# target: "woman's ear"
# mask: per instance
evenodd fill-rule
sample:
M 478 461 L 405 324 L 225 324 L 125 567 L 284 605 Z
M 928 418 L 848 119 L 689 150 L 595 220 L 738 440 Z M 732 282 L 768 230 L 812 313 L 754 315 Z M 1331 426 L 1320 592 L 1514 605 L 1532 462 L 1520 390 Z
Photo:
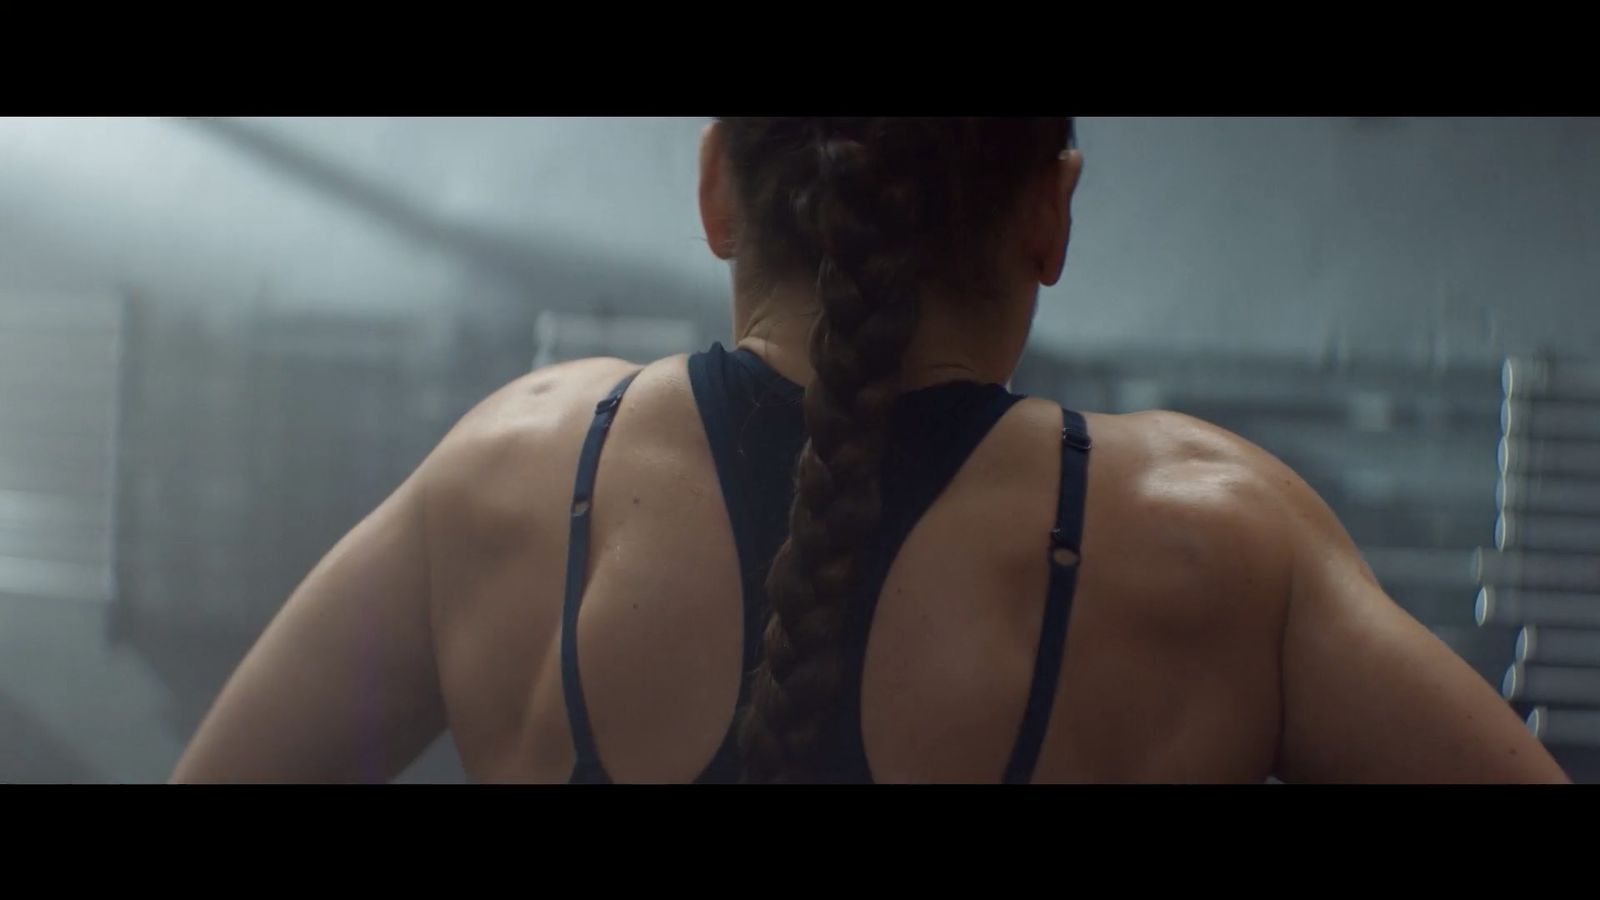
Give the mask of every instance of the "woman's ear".
M 1072 199 L 1080 178 L 1084 162 L 1082 152 L 1076 149 L 1068 149 L 1053 163 L 1042 187 L 1044 194 L 1036 208 L 1039 214 L 1034 223 L 1034 252 L 1039 284 L 1050 287 L 1058 282 L 1064 270 L 1072 228 L 1071 207 Z
M 712 252 L 718 259 L 729 260 L 734 256 L 736 245 L 735 237 L 737 232 L 735 197 L 726 163 L 724 134 L 720 124 L 713 122 L 704 129 L 700 142 L 698 204 L 705 236 Z

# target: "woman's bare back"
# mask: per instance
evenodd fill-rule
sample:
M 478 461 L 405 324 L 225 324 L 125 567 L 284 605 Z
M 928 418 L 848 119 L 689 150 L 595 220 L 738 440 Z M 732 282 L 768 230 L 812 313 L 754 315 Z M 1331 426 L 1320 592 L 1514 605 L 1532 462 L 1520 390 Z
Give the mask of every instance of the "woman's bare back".
M 1322 662 L 1317 651 L 1339 637 L 1288 627 L 1295 579 L 1312 592 L 1319 575 L 1365 595 L 1349 613 L 1311 609 L 1301 617 L 1376 632 L 1343 636 L 1352 655 L 1365 643 L 1403 645 L 1440 693 L 1441 707 L 1398 711 L 1416 726 L 1449 712 L 1452 698 L 1500 722 L 1505 756 L 1528 744 L 1524 728 L 1478 677 L 1383 597 L 1330 516 L 1287 468 L 1231 435 L 1179 415 L 1091 416 L 1094 441 L 1080 578 L 1059 690 L 1036 781 L 1259 781 L 1294 765 L 1294 736 L 1323 731 L 1316 709 L 1286 709 L 1285 672 L 1299 676 L 1308 702 L 1342 691 L 1360 657 Z M 622 403 L 602 460 L 593 511 L 593 552 L 578 633 L 584 692 L 603 763 L 617 781 L 689 782 L 703 771 L 731 725 L 739 686 L 743 611 L 732 530 L 681 357 L 646 367 Z M 444 705 L 469 774 L 484 781 L 565 781 L 575 761 L 561 688 L 558 648 L 572 474 L 595 403 L 633 365 L 594 359 L 523 378 L 469 416 L 440 452 L 461 459 L 428 493 L 433 626 Z M 862 689 L 862 729 L 876 781 L 997 781 L 1015 739 L 1038 646 L 1059 467 L 1060 411 L 1052 402 L 1029 400 L 1005 416 L 912 533 L 893 565 L 873 623 Z M 1309 774 L 1357 778 L 1338 759 L 1364 755 L 1309 748 Z M 1447 777 L 1453 762 L 1425 757 L 1428 739 L 1419 734 L 1414 777 Z M 1385 674 L 1371 671 L 1357 689 L 1383 692 Z M 1347 700 L 1381 708 L 1381 696 Z

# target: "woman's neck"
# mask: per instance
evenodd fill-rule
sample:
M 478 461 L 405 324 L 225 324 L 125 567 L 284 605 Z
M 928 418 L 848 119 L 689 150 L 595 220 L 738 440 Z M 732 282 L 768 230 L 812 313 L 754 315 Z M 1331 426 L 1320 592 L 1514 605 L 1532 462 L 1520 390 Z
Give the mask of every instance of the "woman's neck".
M 1020 321 L 1007 321 L 1020 317 L 1004 315 L 1004 308 L 1013 304 L 996 304 L 992 314 L 957 313 L 951 303 L 925 303 L 920 311 L 916 331 L 902 361 L 901 390 L 908 391 L 945 382 L 961 380 L 1000 384 L 1008 383 L 1021 356 L 1031 318 Z M 809 359 L 809 335 L 817 314 L 814 302 L 809 296 L 774 292 L 758 300 L 735 296 L 735 344 L 756 354 L 783 377 L 800 384 L 808 384 L 814 374 Z

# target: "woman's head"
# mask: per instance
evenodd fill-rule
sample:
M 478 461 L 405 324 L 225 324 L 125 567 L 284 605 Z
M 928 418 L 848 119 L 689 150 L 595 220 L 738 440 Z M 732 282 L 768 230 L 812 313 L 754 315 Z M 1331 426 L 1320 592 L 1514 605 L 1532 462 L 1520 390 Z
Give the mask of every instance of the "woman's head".
M 701 208 L 708 238 L 716 255 L 733 261 L 737 293 L 756 304 L 777 292 L 788 298 L 806 294 L 825 260 L 858 276 L 868 287 L 896 293 L 915 291 L 923 308 L 983 324 L 1020 322 L 1015 351 L 1020 354 L 1039 288 L 1059 278 L 1070 228 L 1069 205 L 1082 157 L 1065 153 L 1072 137 L 1070 118 L 725 118 L 708 130 L 702 151 Z
M 789 538 L 775 557 L 767 583 L 770 612 L 764 636 L 764 654 L 739 731 L 747 778 L 756 781 L 805 781 L 828 777 L 821 754 L 849 676 L 841 638 L 860 585 L 861 558 L 881 519 L 879 481 L 891 405 L 902 384 L 902 364 L 925 319 L 962 323 L 945 330 L 1005 344 L 999 351 L 1013 366 L 1021 351 L 1039 285 L 1053 283 L 1061 273 L 1070 226 L 1068 207 L 1082 158 L 1066 152 L 1072 128 L 1068 119 L 729 118 L 709 129 L 701 153 L 701 212 L 714 253 L 734 261 L 736 292 L 759 299 L 779 293 L 803 297 L 816 315 L 808 344 L 813 375 L 803 399 L 808 440 L 797 462 Z

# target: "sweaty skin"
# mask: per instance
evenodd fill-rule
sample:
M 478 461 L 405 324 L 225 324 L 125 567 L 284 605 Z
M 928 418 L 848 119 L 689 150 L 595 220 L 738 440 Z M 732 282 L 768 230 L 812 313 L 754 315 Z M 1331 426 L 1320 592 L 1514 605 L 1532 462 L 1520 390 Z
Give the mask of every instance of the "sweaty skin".
M 1562 771 L 1487 683 L 1383 593 L 1328 507 L 1285 465 L 1238 437 L 1180 414 L 1089 415 L 1093 441 L 1081 574 L 1059 693 L 1035 781 L 1148 782 L 1367 781 L 1400 782 L 1565 781 Z M 293 595 L 225 689 L 176 770 L 175 781 L 337 781 L 390 779 L 448 726 L 472 779 L 497 782 L 562 782 L 574 763 L 558 670 L 559 623 L 572 473 L 594 405 L 634 365 L 600 358 L 558 366 L 518 379 L 470 412 L 408 481 L 335 547 Z M 687 782 L 707 764 L 731 720 L 739 678 L 741 610 L 733 540 L 681 357 L 649 365 L 626 395 L 602 459 L 594 508 L 593 559 L 578 633 L 584 686 L 604 764 L 617 781 Z M 874 778 L 884 782 L 998 781 L 1023 711 L 1045 595 L 1061 418 L 1053 403 L 1029 399 L 1002 420 L 912 534 L 892 570 L 874 623 L 863 689 L 863 727 Z

